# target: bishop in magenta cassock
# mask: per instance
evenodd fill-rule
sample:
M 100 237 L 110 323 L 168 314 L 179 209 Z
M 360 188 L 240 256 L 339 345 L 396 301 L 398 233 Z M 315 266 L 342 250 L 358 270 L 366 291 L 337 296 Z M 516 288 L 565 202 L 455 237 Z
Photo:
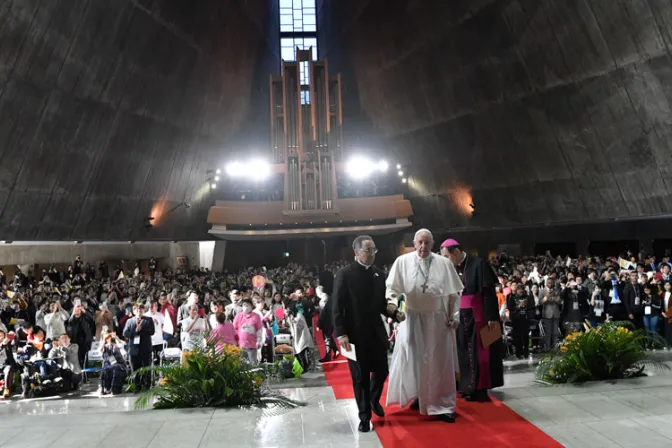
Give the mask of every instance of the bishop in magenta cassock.
M 498 278 L 490 264 L 477 256 L 467 255 L 456 240 L 448 239 L 441 244 L 441 254 L 449 258 L 456 268 L 464 287 L 460 300 L 459 325 L 457 332 L 457 346 L 460 375 L 459 386 L 462 396 L 469 401 L 489 401 L 487 390 L 503 386 L 503 362 L 504 348 L 501 339 L 487 347 L 483 347 L 480 336 L 480 330 L 486 326 L 496 326 L 499 322 L 499 310 L 495 287 Z

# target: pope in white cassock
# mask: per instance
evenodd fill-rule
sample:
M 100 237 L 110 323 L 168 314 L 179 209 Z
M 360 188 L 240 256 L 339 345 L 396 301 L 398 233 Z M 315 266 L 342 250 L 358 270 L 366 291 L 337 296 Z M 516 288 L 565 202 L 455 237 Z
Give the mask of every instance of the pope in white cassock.
M 412 402 L 411 408 L 419 410 L 421 414 L 437 416 L 440 420 L 450 423 L 455 422 L 456 390 L 455 375 L 459 368 L 456 345 L 455 333 L 459 320 L 459 298 L 463 285 L 450 259 L 431 253 L 434 238 L 429 230 L 421 229 L 415 234 L 414 241 L 415 251 L 398 257 L 392 267 L 386 282 L 386 296 L 388 301 L 396 305 L 401 294 L 406 296 L 406 320 L 399 325 L 392 360 L 388 387 L 387 404 L 399 404 L 402 408 Z

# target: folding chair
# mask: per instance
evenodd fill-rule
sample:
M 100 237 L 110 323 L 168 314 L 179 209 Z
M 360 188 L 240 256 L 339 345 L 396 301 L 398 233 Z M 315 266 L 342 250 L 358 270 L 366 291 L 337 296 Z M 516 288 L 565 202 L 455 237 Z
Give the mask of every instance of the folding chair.
M 97 349 L 99 348 L 93 348 L 86 353 L 84 361 L 84 366 L 82 366 L 82 375 L 84 382 L 88 382 L 88 374 L 98 373 L 102 372 L 102 367 L 103 359 L 102 352 Z M 89 367 L 88 365 L 89 361 L 101 364 L 99 366 L 95 366 Z
M 289 355 L 295 356 L 293 345 L 293 338 L 291 334 L 283 333 L 273 336 L 273 351 L 274 361 L 282 360 L 284 356 Z M 277 353 L 276 349 L 278 345 L 285 345 L 290 346 L 291 352 L 287 353 Z
M 177 360 L 179 362 L 181 361 L 182 351 L 179 347 L 167 347 L 167 341 L 164 341 L 163 345 L 163 349 L 160 355 L 160 366 L 164 366 L 164 361 L 168 360 L 169 361 L 173 361 Z

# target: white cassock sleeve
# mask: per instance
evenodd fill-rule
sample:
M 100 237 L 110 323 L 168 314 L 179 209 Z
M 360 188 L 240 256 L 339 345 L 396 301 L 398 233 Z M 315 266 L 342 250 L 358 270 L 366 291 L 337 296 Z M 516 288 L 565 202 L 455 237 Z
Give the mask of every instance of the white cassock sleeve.
M 404 292 L 403 269 L 402 257 L 398 257 L 393 264 L 386 280 L 386 300 L 398 307 L 400 295 Z
M 447 301 L 446 307 L 449 320 L 459 321 L 460 302 L 460 298 L 459 296 L 463 290 L 463 285 L 457 273 L 453 264 L 448 260 L 446 260 L 443 287 L 443 295 L 444 301 Z

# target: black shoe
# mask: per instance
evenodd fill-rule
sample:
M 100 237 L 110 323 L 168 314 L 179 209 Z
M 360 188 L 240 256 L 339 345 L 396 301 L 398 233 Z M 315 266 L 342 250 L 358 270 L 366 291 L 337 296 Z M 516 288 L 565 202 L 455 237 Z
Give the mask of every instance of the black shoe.
M 487 391 L 483 390 L 477 390 L 476 392 L 472 394 L 465 397 L 465 400 L 471 402 L 489 402 L 490 400 Z
M 411 410 L 419 410 L 419 399 L 416 398 L 411 404 L 410 407 Z
M 379 402 L 372 402 L 371 405 L 372 412 L 379 417 L 383 417 L 385 416 L 385 412 L 383 408 Z
M 319 362 L 322 363 L 328 362 L 331 361 L 331 353 L 329 352 L 328 351 L 324 358 L 319 359 Z
M 369 432 L 372 428 L 372 426 L 370 422 L 368 421 L 361 421 L 358 427 L 358 431 L 364 433 L 365 433 Z
M 445 413 L 447 414 L 443 414 L 437 415 L 437 418 L 441 421 L 447 423 L 454 423 L 455 421 L 455 414 L 453 413 Z

